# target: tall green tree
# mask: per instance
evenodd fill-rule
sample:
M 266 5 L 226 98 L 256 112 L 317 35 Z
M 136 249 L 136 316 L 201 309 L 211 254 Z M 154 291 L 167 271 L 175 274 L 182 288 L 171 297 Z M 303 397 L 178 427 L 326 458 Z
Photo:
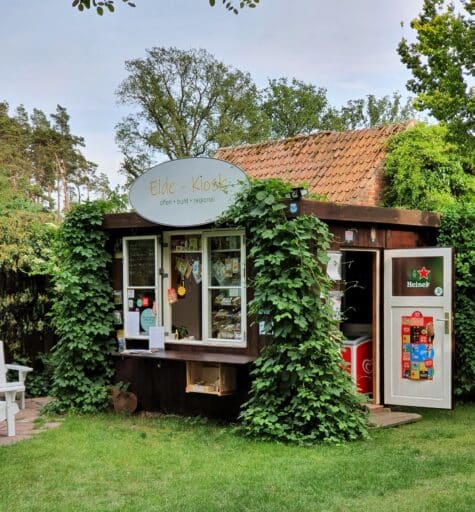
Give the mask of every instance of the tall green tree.
M 80 202 L 83 197 L 89 197 L 91 192 L 102 197 L 107 193 L 105 175 L 97 175 L 97 165 L 87 160 L 81 151 L 85 145 L 83 137 L 72 134 L 70 127 L 70 117 L 65 107 L 58 105 L 55 112 L 49 116 L 38 109 L 34 109 L 31 115 L 21 106 L 16 109 L 13 115 L 9 112 L 9 105 L 4 101 L 0 106 L 0 172 L 8 178 L 9 189 L 0 191 L 0 195 L 20 192 L 21 197 L 51 209 L 57 208 L 58 217 L 69 210 L 70 202 L 72 198 Z
M 281 138 L 292 137 L 299 134 L 308 134 L 314 130 L 327 128 L 330 108 L 326 94 L 326 90 L 293 78 L 290 80 L 286 78 L 269 80 L 268 87 L 263 91 L 262 108 L 269 120 L 270 127 L 269 134 L 270 138 Z
M 121 103 L 131 106 L 137 111 L 121 121 L 117 127 L 116 139 L 124 155 L 123 172 L 131 178 L 140 175 L 158 151 L 171 159 L 204 155 L 221 146 L 261 140 L 264 131 L 263 120 L 258 107 L 258 90 L 248 74 L 228 67 L 204 50 L 185 51 L 174 48 L 155 48 L 148 50 L 145 58 L 126 61 L 128 76 L 117 89 L 117 97 Z
M 339 131 L 361 129 L 380 125 L 404 122 L 414 118 L 415 114 L 412 104 L 412 99 L 407 99 L 404 101 L 400 93 L 394 92 L 391 97 L 388 95 L 378 98 L 374 95 L 370 94 L 364 98 L 353 100 L 349 100 L 344 106 L 337 110 L 334 110 L 327 120 L 327 125 L 332 129 Z
M 262 110 L 268 118 L 269 126 L 268 138 L 281 138 L 292 137 L 299 134 L 307 134 L 316 130 L 333 130 L 338 131 L 362 129 L 385 124 L 404 122 L 414 118 L 415 114 L 411 99 L 404 100 L 398 92 L 378 98 L 374 95 L 370 94 L 363 98 L 349 101 L 340 108 L 333 107 L 328 101 L 326 89 L 294 79 L 281 78 L 277 80 L 272 79 L 262 93 Z
M 398 51 L 402 61 L 412 73 L 413 77 L 407 83 L 408 89 L 416 94 L 415 107 L 420 110 L 427 110 L 435 118 L 448 126 L 450 137 L 462 145 L 473 169 L 475 162 L 475 95 L 474 91 L 475 61 L 475 25 L 473 15 L 475 11 L 475 4 L 473 0 L 460 0 L 455 3 L 442 0 L 424 0 L 422 11 L 411 23 L 411 27 L 416 31 L 417 40 L 410 44 L 405 38 L 399 44 Z
M 11 190 L 18 190 L 25 189 L 28 185 L 28 177 L 32 172 L 32 167 L 31 162 L 28 157 L 28 151 L 30 140 L 30 130 L 28 124 L 24 124 L 23 111 L 21 111 L 21 120 L 10 115 L 8 103 L 2 102 L 0 105 L 0 170 L 8 179 L 12 186 Z

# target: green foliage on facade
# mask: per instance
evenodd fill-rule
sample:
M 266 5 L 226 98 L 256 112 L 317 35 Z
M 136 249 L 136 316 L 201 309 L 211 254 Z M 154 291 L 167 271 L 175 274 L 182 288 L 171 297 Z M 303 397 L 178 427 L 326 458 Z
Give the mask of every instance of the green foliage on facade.
M 413 127 L 392 137 L 388 143 L 388 152 L 385 162 L 385 175 L 384 206 L 423 210 L 440 211 L 449 206 L 455 204 L 462 199 L 469 200 L 475 198 L 475 177 L 464 170 L 463 157 L 458 146 L 447 140 L 447 128 L 437 125 L 429 126 L 419 123 Z
M 52 322 L 59 340 L 52 351 L 53 384 L 51 393 L 57 398 L 52 404 L 52 409 L 61 412 L 72 410 L 80 412 L 92 412 L 105 406 L 107 402 L 107 388 L 111 374 L 109 358 L 112 348 L 113 316 L 112 288 L 109 283 L 107 266 L 110 258 L 106 250 L 106 235 L 101 227 L 103 216 L 109 205 L 103 201 L 78 205 L 67 216 L 60 230 L 56 256 L 56 270 L 53 280 L 55 291 L 52 309 Z
M 347 373 L 343 371 L 340 351 L 342 339 L 329 304 L 330 282 L 326 275 L 327 252 L 330 238 L 327 226 L 315 217 L 303 216 L 287 220 L 285 199 L 292 188 L 278 180 L 254 181 L 251 186 L 239 196 L 233 207 L 227 212 L 226 217 L 239 226 L 246 228 L 248 252 L 254 275 L 249 281 L 254 293 L 249 305 L 249 312 L 257 322 L 264 322 L 271 340 L 255 364 L 252 374 L 253 380 L 248 401 L 243 407 L 240 417 L 243 433 L 265 439 L 301 443 L 311 443 L 321 441 L 333 442 L 356 439 L 366 435 L 366 424 L 364 408 Z
M 475 240 L 474 236 L 475 216 L 475 203 L 467 204 L 458 204 L 444 212 L 438 242 L 439 246 L 449 246 L 455 248 L 455 285 L 456 289 L 454 309 L 455 313 L 454 317 L 456 345 L 455 360 L 455 390 L 456 396 L 462 399 L 467 398 L 475 399 L 475 262 Z

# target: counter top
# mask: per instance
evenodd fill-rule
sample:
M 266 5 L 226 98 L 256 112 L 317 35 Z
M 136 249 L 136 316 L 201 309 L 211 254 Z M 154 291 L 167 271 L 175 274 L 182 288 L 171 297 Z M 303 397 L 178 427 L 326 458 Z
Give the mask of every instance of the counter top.
M 240 365 L 245 365 L 253 362 L 258 357 L 254 356 L 236 354 L 218 353 L 190 351 L 160 350 L 156 352 L 152 352 L 148 350 L 131 349 L 121 352 L 114 352 L 111 356 L 124 358 L 128 357 L 137 358 L 168 360 L 192 361 L 233 364 Z

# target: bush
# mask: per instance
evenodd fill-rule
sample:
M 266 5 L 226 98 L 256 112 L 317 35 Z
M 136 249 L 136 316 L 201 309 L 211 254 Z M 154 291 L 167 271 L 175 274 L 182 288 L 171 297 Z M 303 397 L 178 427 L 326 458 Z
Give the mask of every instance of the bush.
M 456 344 L 455 361 L 455 395 L 460 398 L 475 398 L 475 241 L 474 237 L 475 215 L 475 203 L 460 203 L 446 210 L 442 216 L 442 223 L 438 240 L 438 245 L 455 247 L 455 311 L 454 320 Z

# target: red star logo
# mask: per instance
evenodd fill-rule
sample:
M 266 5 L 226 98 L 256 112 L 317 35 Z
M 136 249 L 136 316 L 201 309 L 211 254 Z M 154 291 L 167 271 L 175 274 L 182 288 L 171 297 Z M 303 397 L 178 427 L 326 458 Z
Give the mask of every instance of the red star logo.
M 429 274 L 431 271 L 425 268 L 425 266 L 424 265 L 421 269 L 417 270 L 417 271 L 419 275 L 420 279 L 427 279 Z

